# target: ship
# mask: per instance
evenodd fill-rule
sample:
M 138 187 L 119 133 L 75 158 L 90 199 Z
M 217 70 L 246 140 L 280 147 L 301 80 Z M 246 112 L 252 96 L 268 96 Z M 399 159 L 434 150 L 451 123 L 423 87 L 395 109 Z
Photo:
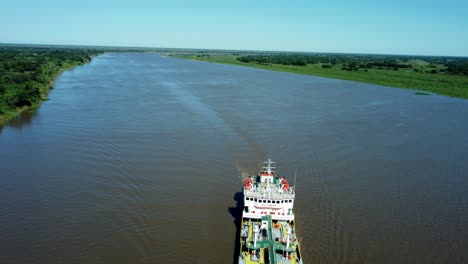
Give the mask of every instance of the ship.
M 240 228 L 240 251 L 238 260 L 238 264 L 302 264 L 303 262 L 299 247 L 299 241 L 297 236 L 293 209 L 295 196 L 295 186 L 291 186 L 287 179 L 279 175 L 274 171 L 275 167 L 270 166 L 276 162 L 274 162 L 269 159 L 263 163 L 267 164 L 259 174 L 251 176 L 244 180 L 243 185 L 243 203 L 242 218 Z

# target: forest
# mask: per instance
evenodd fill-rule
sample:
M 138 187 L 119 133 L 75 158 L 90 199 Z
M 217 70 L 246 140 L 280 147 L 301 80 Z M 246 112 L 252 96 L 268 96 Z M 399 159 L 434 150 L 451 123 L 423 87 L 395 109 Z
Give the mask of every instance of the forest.
M 428 73 L 443 73 L 455 75 L 464 75 L 468 76 L 468 58 L 458 57 L 409 56 L 397 55 L 376 55 L 344 54 L 261 54 L 259 55 L 250 55 L 237 57 L 238 61 L 246 63 L 254 63 L 266 65 L 271 64 L 303 66 L 310 64 L 322 64 L 322 68 L 331 68 L 339 64 L 341 70 L 352 71 L 357 71 L 360 69 L 390 69 L 394 70 L 405 69 L 411 69 L 416 72 L 424 71 Z
M 49 91 L 52 87 L 55 79 L 62 71 L 90 61 L 92 57 L 103 51 L 96 49 L 72 48 L 22 47 L 0 46 L 0 125 L 16 115 L 22 110 L 39 105 L 41 101 L 45 100 Z

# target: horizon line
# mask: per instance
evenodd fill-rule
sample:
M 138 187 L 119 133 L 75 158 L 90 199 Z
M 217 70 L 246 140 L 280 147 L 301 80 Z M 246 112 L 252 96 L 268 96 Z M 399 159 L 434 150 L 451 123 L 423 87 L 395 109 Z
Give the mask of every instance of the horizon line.
M 138 46 L 126 46 L 94 45 L 84 44 L 86 45 L 72 44 L 55 44 L 33 43 L 8 43 L 0 42 L 0 46 L 46 46 L 66 47 L 97 48 L 109 48 L 146 49 L 155 49 L 178 50 L 210 51 L 237 52 L 250 52 L 273 53 L 287 53 L 308 54 L 306 53 L 315 54 L 327 54 L 350 55 L 373 55 L 396 56 L 421 57 L 443 57 L 464 58 L 468 58 L 468 56 L 460 55 L 436 55 L 414 54 L 402 54 L 380 53 L 362 53 L 342 52 L 320 51 L 302 51 L 280 50 L 262 50 L 240 49 L 233 49 L 211 48 L 191 48 L 169 47 L 160 47 Z

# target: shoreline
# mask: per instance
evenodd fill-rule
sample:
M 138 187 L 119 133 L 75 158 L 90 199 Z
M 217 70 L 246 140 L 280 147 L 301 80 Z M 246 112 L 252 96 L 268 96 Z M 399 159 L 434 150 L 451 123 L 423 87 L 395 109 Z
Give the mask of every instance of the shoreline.
M 468 77 L 463 76 L 408 72 L 394 72 L 390 70 L 386 70 L 372 69 L 365 72 L 363 71 L 351 72 L 335 69 L 323 69 L 321 64 L 309 64 L 305 66 L 301 66 L 274 64 L 267 64 L 249 63 L 238 61 L 236 55 L 209 55 L 203 56 L 192 54 L 171 54 L 170 57 L 174 58 L 225 64 L 275 71 L 292 73 L 351 81 L 378 85 L 395 88 L 414 90 L 415 94 L 419 95 L 421 91 L 457 98 L 468 99 Z
M 90 60 L 82 62 L 80 61 L 76 61 L 71 63 L 67 62 L 61 66 L 57 71 L 52 74 L 50 79 L 41 85 L 45 85 L 45 89 L 41 95 L 41 99 L 36 102 L 34 102 L 30 105 L 12 109 L 4 114 L 0 114 L 0 128 L 6 127 L 9 122 L 23 113 L 27 111 L 31 111 L 32 112 L 37 110 L 41 105 L 45 101 L 49 100 L 48 96 L 50 92 L 54 87 L 55 82 L 62 73 L 69 70 L 73 69 L 79 66 L 84 65 L 91 62 L 94 57 L 102 54 L 103 53 L 98 54 L 90 55 Z

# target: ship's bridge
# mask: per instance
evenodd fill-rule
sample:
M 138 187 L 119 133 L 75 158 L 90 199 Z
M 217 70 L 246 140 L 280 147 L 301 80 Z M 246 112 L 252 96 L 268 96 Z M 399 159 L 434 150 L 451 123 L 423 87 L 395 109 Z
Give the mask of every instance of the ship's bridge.
M 294 205 L 295 191 L 294 187 L 289 187 L 286 191 L 281 184 L 257 182 L 250 187 L 244 187 L 244 208 L 243 217 L 246 218 L 258 219 L 264 215 L 271 215 L 276 220 L 294 220 L 294 215 L 292 211 Z
M 244 187 L 243 191 L 244 197 L 244 207 L 243 218 L 258 219 L 265 215 L 271 215 L 276 220 L 294 220 L 293 210 L 295 194 L 295 187 L 291 186 L 285 177 L 281 177 L 273 171 L 274 167 L 270 165 L 274 163 L 270 159 L 264 163 L 268 165 L 264 167 L 260 174 L 255 176 L 251 176 L 244 181 Z
M 267 186 L 266 184 L 262 184 L 258 187 L 254 185 L 252 188 L 248 189 L 249 188 L 244 188 L 244 196 L 247 197 L 251 197 L 259 199 L 265 198 L 270 199 L 279 199 L 277 200 L 286 199 L 294 199 L 295 195 L 295 192 L 294 187 L 290 187 L 289 191 L 285 191 L 281 189 L 279 189 L 273 184 L 269 184 L 269 186 Z

